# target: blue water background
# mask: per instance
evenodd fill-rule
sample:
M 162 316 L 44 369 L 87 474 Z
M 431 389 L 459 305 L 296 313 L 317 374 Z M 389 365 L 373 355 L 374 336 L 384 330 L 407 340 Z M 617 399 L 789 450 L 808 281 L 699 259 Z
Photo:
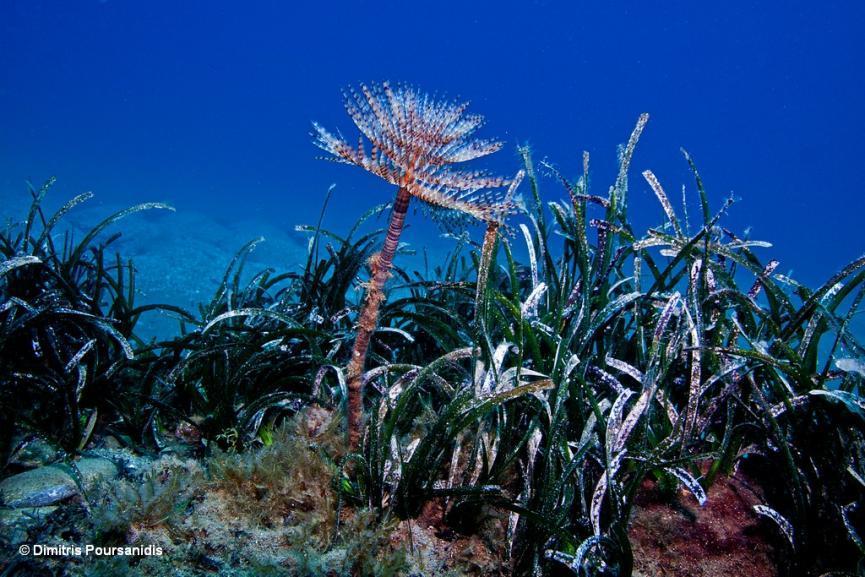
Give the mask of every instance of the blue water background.
M 641 111 L 652 116 L 634 159 L 630 206 L 638 232 L 663 221 L 663 212 L 639 171 L 652 168 L 678 207 L 682 184 L 691 196 L 691 217 L 697 218 L 693 181 L 678 148 L 686 147 L 697 161 L 715 209 L 731 194 L 739 199 L 723 223 L 729 228 L 775 244 L 759 254 L 781 260 L 780 269 L 813 286 L 865 251 L 862 231 L 865 175 L 865 3 L 859 2 L 449 2 L 275 2 L 83 0 L 66 1 L 0 0 L 0 216 L 5 217 L 25 199 L 24 181 L 59 177 L 53 203 L 91 189 L 105 208 L 153 200 L 171 202 L 181 215 L 147 220 L 153 241 L 170 238 L 194 259 L 197 237 L 206 237 L 216 226 L 227 239 L 204 259 L 218 273 L 232 250 L 259 233 L 292 236 L 294 224 L 314 222 L 329 184 L 337 183 L 325 225 L 342 232 L 369 206 L 387 201 L 393 192 L 387 185 L 355 168 L 322 162 L 310 141 L 310 120 L 356 134 L 342 107 L 340 88 L 364 81 L 406 81 L 426 90 L 471 100 L 473 110 L 488 118 L 481 135 L 502 138 L 506 148 L 480 165 L 505 175 L 520 168 L 515 146 L 529 142 L 537 160 L 549 159 L 570 176 L 578 175 L 583 149 L 591 152 L 594 192 L 603 195 L 615 176 L 616 145 L 626 140 Z M 438 231 L 417 215 L 404 239 L 417 247 L 443 247 Z M 262 258 L 275 267 L 294 266 L 301 251 L 277 246 Z M 561 198 L 563 190 L 549 178 L 542 183 L 545 199 Z

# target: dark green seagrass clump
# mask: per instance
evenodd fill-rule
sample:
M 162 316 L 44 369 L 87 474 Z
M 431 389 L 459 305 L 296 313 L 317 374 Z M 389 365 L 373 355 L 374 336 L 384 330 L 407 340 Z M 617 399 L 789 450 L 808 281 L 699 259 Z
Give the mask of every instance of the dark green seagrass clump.
M 363 217 L 344 239 L 318 226 L 297 228 L 310 236 L 308 258 L 301 270 L 278 273 L 273 269 L 261 270 L 244 281 L 243 268 L 247 256 L 260 239 L 246 244 L 230 263 L 211 302 L 200 305 L 197 317 L 187 313 L 182 317 L 181 336 L 159 343 L 161 358 L 167 359 L 164 377 L 172 393 L 158 404 L 160 419 L 190 424 L 204 440 L 213 442 L 225 450 L 236 451 L 267 442 L 267 431 L 311 402 L 330 407 L 345 401 L 346 387 L 341 366 L 349 354 L 347 344 L 352 339 L 351 298 L 359 271 L 372 253 L 374 241 L 382 231 L 358 233 L 358 228 L 367 217 L 379 213 L 380 208 Z
M 763 262 L 756 253 L 771 244 L 737 236 L 719 224 L 732 199 L 714 210 L 695 168 L 697 222 L 684 202 L 678 212 L 651 171 L 642 173 L 647 187 L 657 197 L 666 222 L 641 236 L 628 220 L 629 165 L 648 116 L 643 116 L 620 155 L 620 172 L 605 197 L 590 192 L 589 155 L 575 183 L 546 162 L 543 169 L 564 185 L 568 200 L 544 205 L 528 150 L 522 150 L 530 188 L 526 218 L 517 235 L 528 253 L 527 265 L 516 262 L 509 238 L 487 238 L 467 262 L 459 253 L 436 269 L 439 278 L 404 278 L 393 285 L 406 296 L 382 307 L 382 326 L 405 337 L 364 374 L 379 393 L 367 395 L 368 432 L 357 462 L 363 465 L 350 490 L 357 500 L 401 517 L 416 518 L 430 501 L 444 504 L 448 525 L 478 532 L 491 507 L 505 513 L 506 546 L 498 551 L 520 576 L 569 569 L 579 574 L 627 575 L 641 561 L 632 557 L 628 525 L 636 497 L 646 481 L 686 490 L 702 506 L 713 483 L 743 468 L 762 488 L 767 502 L 754 505 L 752 514 L 765 518 L 765 532 L 775 543 L 783 572 L 854 571 L 862 565 L 863 437 L 863 349 L 851 327 L 865 292 L 865 258 L 856 260 L 814 291 L 776 272 L 777 261 Z
M 78 241 L 68 232 L 58 237 L 56 228 L 66 213 L 93 196 L 89 193 L 78 195 L 50 216 L 44 213 L 42 202 L 55 180 L 50 180 L 38 191 L 31 188 L 32 203 L 24 221 L 8 225 L 0 234 L 0 411 L 3 415 L 0 436 L 0 466 L 4 465 L 11 451 L 40 434 L 69 454 L 84 449 L 98 422 L 110 422 L 119 417 L 115 400 L 144 393 L 136 382 L 144 368 L 139 361 L 148 362 L 146 353 L 135 351 L 142 343 L 134 338 L 134 328 L 140 315 L 154 306 L 135 307 L 135 270 L 132 263 L 109 251 L 121 233 L 102 238 L 99 234 L 121 218 L 142 210 L 173 209 L 161 203 L 144 203 L 108 216 Z

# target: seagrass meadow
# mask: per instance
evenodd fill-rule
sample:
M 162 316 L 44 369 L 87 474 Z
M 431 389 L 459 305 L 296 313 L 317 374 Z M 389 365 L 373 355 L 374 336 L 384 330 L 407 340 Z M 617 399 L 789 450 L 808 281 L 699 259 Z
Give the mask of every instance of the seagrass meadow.
M 358 215 L 354 228 L 330 231 L 322 226 L 332 195 L 322 194 L 322 219 L 295 231 L 305 245 L 298 267 L 249 270 L 249 258 L 260 239 L 248 241 L 227 263 L 214 294 L 194 310 L 173 303 L 139 304 L 138 280 L 150 274 L 117 249 L 125 225 L 172 206 L 146 202 L 109 215 L 87 230 L 74 232 L 63 224 L 91 195 L 77 195 L 53 213 L 43 208 L 55 181 L 28 188 L 29 208 L 0 232 L 0 575 L 596 576 L 663 575 L 865 576 L 865 399 L 865 353 L 854 327 L 865 292 L 865 256 L 813 287 L 781 273 L 770 244 L 724 226 L 735 201 L 714 194 L 685 150 L 681 161 L 692 173 L 679 202 L 650 170 L 631 161 L 650 117 L 642 115 L 617 152 L 618 172 L 608 186 L 597 185 L 588 152 L 576 168 L 535 161 L 529 147 L 520 147 L 514 179 L 460 167 L 503 146 L 496 141 L 471 139 L 483 122 L 464 105 L 426 95 L 413 87 L 382 84 L 347 92 L 346 109 L 362 135 L 359 145 L 314 124 L 313 140 L 330 157 L 376 175 L 395 200 Z M 442 224 L 448 256 L 418 265 L 406 221 L 430 218 Z M 632 224 L 628 196 L 636 181 L 649 188 L 666 218 L 642 231 Z M 129 548 L 125 555 L 33 554 L 35 546 Z M 156 314 L 173 320 L 170 334 L 141 337 L 138 322 Z M 322 171 L 352 170 L 321 163 Z

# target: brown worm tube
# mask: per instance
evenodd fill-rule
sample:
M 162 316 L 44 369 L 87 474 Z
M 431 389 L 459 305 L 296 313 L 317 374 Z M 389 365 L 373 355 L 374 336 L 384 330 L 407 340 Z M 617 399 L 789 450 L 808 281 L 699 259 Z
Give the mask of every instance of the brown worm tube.
M 363 308 L 358 321 L 357 333 L 347 370 L 348 382 L 348 431 L 350 452 L 357 450 L 361 436 L 361 424 L 363 407 L 362 380 L 366 357 L 371 337 L 377 326 L 380 305 L 385 299 L 384 286 L 391 273 L 392 263 L 403 227 L 411 196 L 405 187 L 401 187 L 398 191 L 391 214 L 387 234 L 381 252 L 373 256 L 370 260 L 371 278 L 368 285 Z

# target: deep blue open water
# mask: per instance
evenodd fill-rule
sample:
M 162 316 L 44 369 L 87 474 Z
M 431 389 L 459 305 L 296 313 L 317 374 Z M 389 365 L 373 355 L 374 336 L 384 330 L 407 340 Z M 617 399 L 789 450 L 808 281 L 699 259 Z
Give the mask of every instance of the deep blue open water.
M 428 91 L 472 100 L 472 109 L 488 118 L 481 135 L 501 138 L 507 146 L 482 165 L 507 175 L 520 168 L 515 146 L 529 142 L 537 160 L 549 159 L 571 176 L 578 174 L 583 149 L 592 153 L 594 191 L 602 195 L 615 176 L 616 145 L 626 140 L 640 112 L 652 114 L 634 161 L 630 207 L 639 231 L 662 222 L 663 212 L 639 172 L 650 167 L 675 199 L 695 187 L 678 149 L 685 146 L 695 158 L 716 208 L 731 194 L 739 199 L 724 222 L 728 228 L 775 244 L 760 254 L 780 259 L 782 270 L 813 286 L 865 251 L 862 225 L 865 198 L 865 2 L 586 2 L 537 0 L 530 2 L 351 2 L 96 0 L 0 0 L 0 212 L 5 219 L 24 201 L 26 179 L 39 183 L 53 174 L 59 178 L 52 203 L 86 190 L 96 192 L 96 209 L 159 199 L 175 205 L 179 214 L 147 220 L 151 242 L 185 243 L 184 254 L 221 270 L 223 252 L 196 253 L 196 241 L 220 235 L 224 256 L 257 234 L 286 237 L 260 259 L 278 267 L 291 266 L 300 249 L 290 247 L 294 224 L 314 222 L 329 184 L 337 184 L 325 225 L 340 232 L 368 207 L 390 200 L 393 190 L 357 169 L 320 161 L 309 136 L 311 119 L 355 135 L 342 107 L 341 88 L 365 81 L 404 81 Z M 437 231 L 414 214 L 404 240 L 418 247 L 441 245 Z M 545 198 L 559 198 L 563 191 L 552 179 L 543 182 Z

